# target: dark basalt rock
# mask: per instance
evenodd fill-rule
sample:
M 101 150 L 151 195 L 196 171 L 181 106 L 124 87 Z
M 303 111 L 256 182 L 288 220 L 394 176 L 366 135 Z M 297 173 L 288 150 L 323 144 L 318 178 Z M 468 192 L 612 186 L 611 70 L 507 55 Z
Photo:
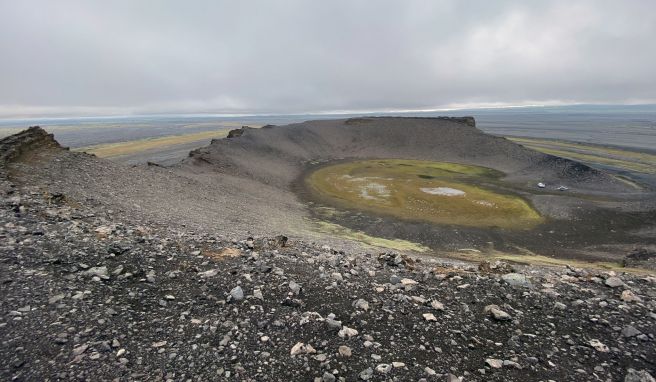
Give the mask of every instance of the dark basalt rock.
M 652 269 L 656 269 L 656 249 L 650 248 L 641 247 L 635 249 L 631 252 L 623 259 L 622 263 L 624 267 L 636 267 Z
M 0 167 L 8 163 L 16 160 L 23 155 L 35 150 L 54 149 L 63 149 L 54 138 L 53 134 L 49 134 L 45 130 L 38 126 L 33 126 L 28 129 L 7 137 L 0 139 Z
M 230 130 L 227 136 L 227 138 L 234 138 L 242 136 L 247 129 L 252 129 L 251 127 L 247 126 L 243 126 L 239 129 L 236 129 Z

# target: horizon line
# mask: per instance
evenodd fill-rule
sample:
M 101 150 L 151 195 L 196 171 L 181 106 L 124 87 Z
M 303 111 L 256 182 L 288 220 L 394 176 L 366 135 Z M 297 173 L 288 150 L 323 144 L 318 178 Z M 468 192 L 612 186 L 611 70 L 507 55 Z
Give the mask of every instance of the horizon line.
M 335 116 L 344 115 L 405 113 L 421 113 L 488 110 L 520 109 L 537 108 L 563 107 L 578 106 L 623 106 L 627 107 L 656 106 L 656 102 L 646 102 L 644 103 L 548 103 L 513 105 L 501 105 L 461 106 L 421 109 L 398 109 L 376 110 L 343 110 L 315 111 L 288 113 L 225 113 L 203 112 L 174 112 L 115 114 L 81 115 L 59 116 L 40 116 L 4 117 L 0 116 L 0 121 L 8 122 L 11 121 L 31 121 L 64 120 L 77 119 L 81 120 L 88 119 L 103 119 L 141 117 L 165 117 L 169 116 L 190 117 L 207 117 L 228 118 L 251 117 L 276 117 L 314 115 L 322 116 L 337 115 Z

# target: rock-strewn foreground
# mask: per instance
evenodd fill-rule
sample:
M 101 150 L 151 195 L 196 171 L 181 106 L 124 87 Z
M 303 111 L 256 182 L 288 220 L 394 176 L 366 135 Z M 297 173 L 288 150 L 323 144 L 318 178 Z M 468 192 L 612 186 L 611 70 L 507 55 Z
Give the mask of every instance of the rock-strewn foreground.
M 650 381 L 656 369 L 656 278 L 571 269 L 530 271 L 526 268 L 514 273 L 505 264 L 479 267 L 446 265 L 437 260 L 416 261 L 394 254 L 343 253 L 301 242 L 287 242 L 282 238 L 222 241 L 208 235 L 171 231 L 161 227 L 125 223 L 112 212 L 68 203 L 65 195 L 46 195 L 4 183 L 2 192 L 0 265 L 1 301 L 0 336 L 1 380 L 242 380 L 247 381 L 332 380 L 461 380 Z
M 21 145 L 7 143 L 1 152 L 0 189 L 0 380 L 143 380 L 334 381 L 338 380 L 455 381 L 652 381 L 656 371 L 656 277 L 567 268 L 516 268 L 503 264 L 465 265 L 434 259 L 415 259 L 392 253 L 364 253 L 352 246 L 346 253 L 306 241 L 278 236 L 248 238 L 248 232 L 231 233 L 242 227 L 239 221 L 219 233 L 184 226 L 140 212 L 142 207 L 111 203 L 121 192 L 138 197 L 139 192 L 122 188 L 122 178 L 107 179 L 101 186 L 85 184 L 93 169 L 108 174 L 125 170 L 80 154 L 64 153 L 34 130 Z M 54 171 L 82 169 L 79 187 L 100 187 L 97 198 L 58 183 L 57 178 L 31 166 L 36 162 Z M 145 170 L 137 182 L 156 182 Z M 24 182 L 31 175 L 43 184 Z M 245 203 L 243 214 L 256 213 Z M 4 166 L 19 157 L 21 163 Z M 89 162 L 74 161 L 79 155 Z

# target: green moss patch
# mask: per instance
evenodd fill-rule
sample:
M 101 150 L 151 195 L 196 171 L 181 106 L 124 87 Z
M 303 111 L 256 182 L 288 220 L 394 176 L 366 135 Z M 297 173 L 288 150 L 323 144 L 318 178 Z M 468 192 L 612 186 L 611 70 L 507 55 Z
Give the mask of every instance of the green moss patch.
M 330 223 L 322 221 L 315 221 L 317 231 L 343 238 L 356 241 L 372 247 L 385 248 L 400 251 L 412 251 L 420 253 L 430 251 L 429 248 L 420 244 L 400 239 L 386 239 L 365 234 L 364 232 L 352 230 L 337 224 Z
M 306 179 L 309 189 L 327 201 L 339 207 L 389 215 L 404 219 L 427 221 L 439 224 L 449 224 L 476 227 L 498 227 L 510 229 L 529 229 L 542 222 L 542 217 L 520 196 L 494 191 L 494 186 L 504 174 L 489 168 L 445 162 L 389 159 L 391 160 L 366 160 L 337 164 L 321 168 L 311 173 Z

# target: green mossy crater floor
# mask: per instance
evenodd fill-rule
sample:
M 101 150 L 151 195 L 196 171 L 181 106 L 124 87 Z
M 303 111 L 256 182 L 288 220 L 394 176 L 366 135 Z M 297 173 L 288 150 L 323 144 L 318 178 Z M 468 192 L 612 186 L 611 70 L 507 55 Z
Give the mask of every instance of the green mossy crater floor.
M 528 202 L 518 196 L 493 190 L 504 174 L 490 168 L 445 162 L 389 159 L 390 160 L 369 160 L 341 163 L 320 168 L 309 175 L 306 180 L 309 190 L 330 203 L 340 207 L 389 215 L 404 219 L 427 221 L 439 224 L 446 224 L 476 227 L 497 227 L 509 229 L 529 229 L 544 221 L 539 213 L 532 208 Z

